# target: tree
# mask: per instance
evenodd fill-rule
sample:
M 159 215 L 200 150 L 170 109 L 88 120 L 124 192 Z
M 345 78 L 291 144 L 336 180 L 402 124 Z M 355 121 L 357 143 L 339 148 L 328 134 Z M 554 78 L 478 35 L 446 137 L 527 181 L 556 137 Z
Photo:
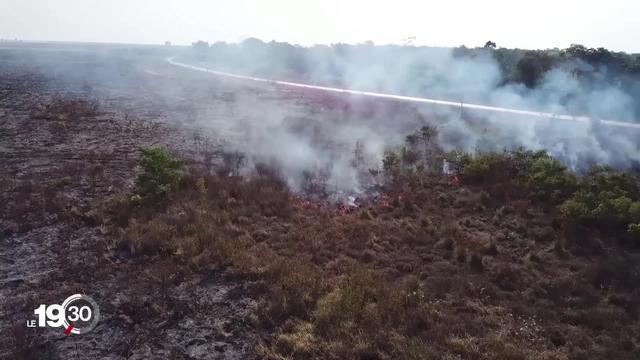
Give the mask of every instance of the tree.
M 527 51 L 524 56 L 520 59 L 516 65 L 516 79 L 520 81 L 530 88 L 535 87 L 542 78 L 546 72 L 552 68 L 552 59 L 547 53 L 540 51 Z
M 163 200 L 173 186 L 177 184 L 182 175 L 181 171 L 183 163 L 172 155 L 163 147 L 154 147 L 143 150 L 141 162 L 142 172 L 139 176 L 136 183 L 138 195 L 145 199 L 156 201 Z
M 191 44 L 194 51 L 194 56 L 195 56 L 197 60 L 204 61 L 208 57 L 209 47 L 210 49 L 209 43 L 205 41 L 200 40 Z
M 484 46 L 484 48 L 488 49 L 491 48 L 489 49 L 494 49 L 498 46 L 497 45 L 495 42 L 491 41 L 487 41 Z
M 266 46 L 267 46 L 267 44 L 258 38 L 250 37 L 242 41 L 242 47 L 248 49 L 253 50 L 262 48 Z M 272 41 L 272 45 L 277 43 L 273 42 Z

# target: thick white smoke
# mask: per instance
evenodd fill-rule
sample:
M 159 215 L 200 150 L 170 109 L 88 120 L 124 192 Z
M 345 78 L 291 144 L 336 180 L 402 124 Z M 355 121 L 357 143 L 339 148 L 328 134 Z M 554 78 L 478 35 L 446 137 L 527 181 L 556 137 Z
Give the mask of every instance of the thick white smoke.
M 231 145 L 257 162 L 277 162 L 292 186 L 300 189 L 304 172 L 325 173 L 330 188 L 355 192 L 362 190 L 360 172 L 353 164 L 355 143 L 361 142 L 367 161 L 366 166 L 377 166 L 386 148 L 401 144 L 405 136 L 427 123 L 438 127 L 440 144 L 446 149 L 461 149 L 469 152 L 521 147 L 536 150 L 545 149 L 577 171 L 597 162 L 620 167 L 636 166 L 640 161 L 640 152 L 637 139 L 639 131 L 550 119 L 536 119 L 510 114 L 501 114 L 426 105 L 395 104 L 387 100 L 373 99 L 369 101 L 346 96 L 346 106 L 321 106 L 301 95 L 298 103 L 291 99 L 274 104 L 251 97 L 236 97 L 235 105 L 241 115 L 242 139 Z M 561 114 L 577 115 L 622 121 L 634 121 L 634 98 L 619 87 L 598 79 L 585 82 L 574 74 L 588 65 L 578 62 L 565 64 L 546 73 L 537 86 L 531 89 L 519 84 L 502 84 L 501 68 L 489 51 L 470 57 L 455 56 L 454 49 L 370 46 L 368 51 L 351 52 L 348 46 L 338 57 L 326 47 L 316 47 L 302 51 L 305 56 L 301 62 L 306 74 L 304 79 L 278 78 L 359 90 L 382 92 Z M 255 52 L 246 51 L 239 67 L 216 58 L 216 51 L 201 66 L 250 75 L 267 76 L 271 68 L 273 77 L 289 75 L 279 70 L 282 59 L 259 46 Z

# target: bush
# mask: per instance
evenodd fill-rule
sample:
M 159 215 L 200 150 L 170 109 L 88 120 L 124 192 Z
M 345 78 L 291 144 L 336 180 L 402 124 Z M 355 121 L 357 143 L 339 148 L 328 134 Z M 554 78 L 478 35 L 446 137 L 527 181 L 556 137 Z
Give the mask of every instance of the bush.
M 578 177 L 570 171 L 559 161 L 550 157 L 544 153 L 528 159 L 525 166 L 526 170 L 527 183 L 533 196 L 541 200 L 556 204 L 560 203 L 568 198 L 576 191 L 578 184 Z
M 485 185 L 510 182 L 517 178 L 520 172 L 512 152 L 503 151 L 505 152 L 494 152 L 480 153 L 472 157 L 464 158 L 465 163 L 456 167 L 460 169 L 461 180 L 467 183 Z
M 552 158 L 544 151 L 535 152 L 521 149 L 511 151 L 493 152 L 480 153 L 474 156 L 457 152 L 448 153 L 445 157 L 453 163 L 464 180 L 469 183 L 483 184 L 519 181 L 529 186 L 534 195 L 540 196 L 546 200 L 551 198 L 554 193 L 559 192 L 564 193 L 572 191 L 572 182 L 576 181 L 574 175 L 559 161 Z
M 572 221 L 590 219 L 590 210 L 585 201 L 576 196 L 575 196 L 563 203 L 559 208 L 561 214 L 565 220 L 574 220 Z
M 155 147 L 143 150 L 141 165 L 143 170 L 137 180 L 137 193 L 144 199 L 157 201 L 165 198 L 167 194 L 177 183 L 181 177 L 182 162 L 173 156 L 163 147 Z
M 564 219 L 570 222 L 596 225 L 604 229 L 615 230 L 627 230 L 631 235 L 636 230 L 634 224 L 640 223 L 640 184 L 637 178 L 630 174 L 602 167 L 595 167 L 578 184 L 578 190 L 560 206 L 560 212 Z

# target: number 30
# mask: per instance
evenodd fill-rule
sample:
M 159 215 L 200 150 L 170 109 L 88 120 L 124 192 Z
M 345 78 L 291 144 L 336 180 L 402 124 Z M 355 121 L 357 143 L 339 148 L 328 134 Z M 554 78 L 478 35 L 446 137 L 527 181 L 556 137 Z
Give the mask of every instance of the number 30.
M 72 313 L 69 317 L 70 322 L 71 321 L 76 321 L 79 319 L 86 322 L 86 321 L 90 320 L 91 316 L 91 309 L 87 306 L 83 306 L 79 310 L 77 306 L 71 306 L 67 309 Z

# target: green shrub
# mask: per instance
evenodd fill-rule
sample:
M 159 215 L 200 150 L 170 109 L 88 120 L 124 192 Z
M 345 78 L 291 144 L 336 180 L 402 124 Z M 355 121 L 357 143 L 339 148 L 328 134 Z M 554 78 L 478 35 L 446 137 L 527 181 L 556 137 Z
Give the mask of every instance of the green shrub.
M 637 177 L 627 172 L 623 172 L 615 170 L 609 167 L 601 166 L 594 166 L 591 170 L 585 177 L 582 186 L 587 190 L 594 193 L 598 193 L 604 191 L 608 191 L 612 192 L 614 196 L 627 196 L 636 200 L 640 198 L 640 183 Z
M 511 151 L 493 152 L 482 152 L 472 156 L 463 153 L 455 152 L 449 153 L 445 158 L 455 164 L 458 171 L 466 182 L 484 184 L 500 182 L 520 181 L 529 184 L 534 195 L 540 196 L 546 200 L 550 199 L 557 193 L 571 192 L 575 185 L 572 185 L 576 180 L 574 175 L 559 161 L 552 158 L 544 151 L 535 152 L 521 149 Z
M 480 153 L 472 157 L 465 159 L 466 163 L 459 167 L 461 178 L 464 182 L 474 184 L 490 184 L 509 182 L 515 179 L 520 173 L 512 153 L 505 151 L 503 152 L 494 152 Z
M 559 161 L 545 154 L 526 159 L 525 170 L 528 185 L 533 196 L 541 200 L 557 204 L 567 199 L 576 191 L 578 184 L 578 179 L 576 175 L 570 171 Z
M 139 176 L 136 183 L 137 187 L 137 192 L 143 199 L 156 200 L 162 200 L 167 194 L 177 183 L 181 177 L 182 162 L 169 153 L 164 147 L 153 147 L 143 150 L 141 164 L 142 168 L 142 172 Z
M 568 220 L 585 220 L 590 218 L 590 210 L 585 201 L 576 196 L 575 196 L 563 203 L 559 208 L 562 217 Z
M 596 167 L 578 182 L 578 190 L 560 206 L 560 211 L 565 220 L 572 222 L 590 223 L 606 229 L 625 229 L 631 233 L 635 227 L 630 225 L 640 222 L 640 186 L 637 178 L 630 174 L 603 167 Z

